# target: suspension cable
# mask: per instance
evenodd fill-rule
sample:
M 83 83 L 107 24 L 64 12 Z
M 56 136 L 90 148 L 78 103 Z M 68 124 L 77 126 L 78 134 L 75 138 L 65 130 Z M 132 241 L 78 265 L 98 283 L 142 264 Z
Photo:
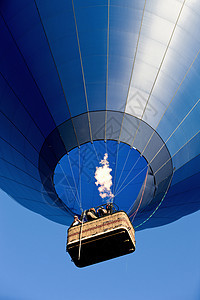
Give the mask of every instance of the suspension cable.
M 81 159 L 80 150 L 80 146 L 79 148 L 79 179 L 80 193 L 80 205 L 81 211 L 83 211 L 82 206 L 82 200 L 81 197 L 82 199 L 81 190 Z
M 126 164 L 130 154 L 131 148 L 129 148 L 129 151 L 126 157 L 126 159 L 121 172 L 116 186 L 116 192 L 118 190 L 118 186 L 120 182 L 121 177 L 125 168 Z
M 94 144 L 96 143 L 92 143 L 94 150 L 97 160 L 98 161 L 100 161 L 99 157 Z
M 69 162 L 70 168 L 72 175 L 75 187 L 77 195 L 78 200 L 79 202 L 79 206 L 81 210 L 80 198 L 79 197 L 78 190 L 75 179 L 73 170 L 71 165 L 70 156 L 69 158 L 69 153 L 67 153 L 68 160 Z
M 175 92 L 172 98 L 168 104 L 165 110 L 158 123 L 149 139 L 144 148 L 141 154 L 143 154 L 146 149 L 146 148 L 151 140 L 157 129 L 160 123 L 168 109 L 170 105 L 174 99 L 179 90 L 183 83 L 186 77 L 190 70 L 197 58 L 200 52 L 200 48 L 196 55 L 189 67 L 184 76 L 178 87 Z
M 190 110 L 185 116 L 179 123 L 172 133 L 166 141 L 160 148 L 154 156 L 150 161 L 149 163 L 148 161 L 148 167 L 151 164 L 154 159 L 155 159 L 162 149 L 173 135 L 180 126 L 187 118 L 191 113 L 200 101 L 200 99 L 197 100 L 197 101 Z M 167 160 L 168 161 L 164 163 L 156 172 L 156 173 L 165 165 L 166 165 L 167 162 L 171 160 L 173 156 Z M 125 186 L 125 187 L 131 183 L 136 177 L 135 177 L 129 181 Z M 119 194 L 124 188 L 119 191 L 119 188 L 117 194 Z M 138 160 L 134 165 L 133 167 L 137 164 Z M 128 177 L 130 172 L 129 172 L 127 176 Z M 139 175 L 141 172 L 139 173 L 137 174 Z M 144 170 L 143 168 L 142 172 L 143 170 Z
M 108 82 L 109 70 L 108 66 L 109 62 L 109 42 L 110 36 L 109 38 L 110 28 L 110 0 L 108 0 L 108 8 L 107 12 L 108 16 L 107 23 L 107 48 L 106 52 L 107 50 L 106 57 L 107 62 L 106 65 L 106 103 L 105 120 L 105 135 L 104 140 L 106 143 L 107 137 L 106 138 L 107 129 L 107 106 L 108 90 Z M 106 152 L 107 154 L 107 151 Z
M 69 187 L 70 187 L 76 201 L 77 201 L 78 205 L 79 207 L 80 205 L 80 204 L 77 198 L 77 197 L 74 192 L 72 186 L 71 186 L 67 177 L 62 167 L 60 162 L 58 163 L 62 171 L 64 176 L 67 181 Z
M 119 146 L 119 142 L 117 145 L 117 152 L 115 164 L 115 172 L 114 177 L 113 190 L 113 194 L 115 194 L 115 186 L 116 180 L 117 168 L 118 160 Z
M 186 0 L 183 1 L 183 2 L 179 13 L 175 24 L 171 35 L 166 48 L 161 62 L 157 73 L 151 89 L 147 100 L 139 122 L 138 127 L 135 133 L 131 146 L 133 146 L 134 142 L 136 137 L 142 120 L 148 104 L 152 94 L 157 81 L 159 75 L 163 64 L 166 57 L 167 52 L 169 48 L 171 42 L 174 35 L 175 31 L 176 28 L 182 12 L 183 8 L 185 4 Z
M 129 175 L 130 175 L 134 168 L 135 167 L 142 156 L 140 155 L 134 164 L 125 178 L 120 186 L 117 191 L 118 192 L 125 182 Z
M 145 12 L 146 4 L 146 0 L 145 0 L 143 9 L 141 21 L 138 37 L 137 41 L 136 48 L 134 56 L 133 63 L 132 67 L 131 74 L 129 82 L 128 90 L 126 100 L 123 116 L 122 123 L 121 122 L 120 132 L 118 140 L 118 144 L 120 141 L 120 140 L 123 124 L 125 116 L 126 106 L 127 108 L 128 98 L 129 94 L 132 80 L 135 66 L 136 59 L 138 50 L 139 44 L 141 33 L 143 22 Z M 125 161 L 123 168 L 121 173 L 116 187 L 116 191 L 122 175 L 128 159 L 128 157 Z M 129 150 L 128 155 L 129 157 L 130 151 L 130 150 Z
M 150 216 L 141 223 L 135 227 L 135 229 L 141 226 L 147 222 L 156 212 L 161 205 L 164 200 L 166 196 L 172 181 L 173 175 L 175 173 L 173 173 L 170 180 L 167 188 L 164 195 L 161 200 L 157 207 L 155 209 Z
M 76 31 L 77 43 L 78 43 L 79 55 L 81 67 L 83 81 L 85 97 L 86 104 L 87 110 L 88 119 L 89 127 L 90 136 L 91 142 L 93 142 L 92 133 L 90 117 L 89 111 L 89 107 L 87 93 L 85 78 L 83 66 L 82 56 L 81 51 L 80 42 L 79 38 L 78 29 L 76 17 L 74 3 L 74 1 L 72 0 L 72 4 L 74 19 Z
M 144 183 L 143 189 L 140 201 L 136 210 L 133 214 L 130 215 L 130 219 L 133 215 L 132 221 L 130 222 L 133 222 L 136 216 L 141 204 L 143 199 L 144 193 L 146 186 L 147 179 L 148 175 L 148 168 L 147 170 Z
M 131 147 L 133 147 L 133 144 L 140 126 L 140 124 L 144 115 L 144 113 L 148 104 L 149 101 L 152 93 L 160 71 L 167 53 L 168 49 L 174 34 L 178 21 L 180 18 L 184 5 L 186 0 L 184 0 L 174 27 L 169 41 L 166 49 L 162 60 L 153 85 L 148 98 L 144 109 L 140 120 L 135 134 L 132 142 Z M 178 88 L 179 89 L 182 83 L 190 69 L 197 57 L 200 51 L 200 49 L 196 56 L 186 73 L 181 83 Z M 154 129 L 154 131 L 141 154 L 145 153 L 144 152 L 155 131 Z M 175 93 L 175 94 L 169 104 L 166 110 L 167 110 L 170 104 L 174 98 L 178 90 Z M 158 124 L 159 126 L 161 119 Z M 162 117 L 163 117 L 165 113 L 164 113 Z M 124 168 L 123 169 L 124 171 Z

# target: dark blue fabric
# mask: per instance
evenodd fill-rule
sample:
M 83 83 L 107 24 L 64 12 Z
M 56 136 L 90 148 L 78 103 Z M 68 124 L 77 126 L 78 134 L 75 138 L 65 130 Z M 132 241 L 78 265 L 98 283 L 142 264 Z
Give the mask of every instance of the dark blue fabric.
M 166 143 L 166 147 L 159 150 L 159 155 L 154 154 L 154 135 L 142 154 L 152 158 L 153 162 L 141 158 L 128 179 L 123 184 L 122 188 L 132 179 L 137 176 L 115 199 L 120 208 L 128 211 L 133 204 L 144 183 L 147 162 L 154 167 L 151 176 L 155 179 L 150 190 L 155 190 L 155 194 L 139 207 L 134 223 L 135 227 L 142 223 L 138 230 L 167 224 L 199 209 L 200 129 L 199 81 L 200 77 L 200 58 L 198 54 L 200 43 L 198 29 L 200 25 L 199 3 L 187 3 L 178 19 L 181 5 L 175 5 L 171 14 L 169 8 L 165 9 L 166 2 L 148 2 L 137 0 L 85 0 L 68 1 L 64 0 L 9 0 L 0 2 L 0 187 L 22 205 L 56 222 L 69 226 L 73 213 L 81 214 L 81 207 L 73 193 L 77 193 L 76 186 L 80 189 L 80 181 L 78 161 L 80 150 L 82 163 L 82 208 L 98 205 L 100 200 L 94 181 L 94 171 L 99 162 L 94 151 L 94 146 L 101 160 L 107 150 L 114 179 L 118 180 L 122 171 L 121 184 L 139 156 L 138 152 L 132 149 L 129 157 L 129 146 L 119 142 L 119 153 L 117 149 L 119 139 L 135 146 L 135 141 L 141 145 L 152 129 L 156 131 L 160 137 L 160 148 Z M 170 178 L 158 183 L 156 177 L 160 171 L 169 177 L 171 161 L 174 169 L 174 175 L 169 189 Z M 66 154 L 70 150 L 69 156 L 73 162 L 74 179 Z M 167 157 L 165 164 L 160 161 L 169 154 L 171 156 L 170 164 Z M 128 114 L 136 120 L 134 124 L 129 122 Z M 115 111 L 121 113 L 115 120 Z M 149 132 L 145 128 L 144 124 L 148 124 Z M 195 11 L 196 15 L 191 15 L 191 11 Z M 112 140 L 104 143 L 104 139 Z M 67 175 L 63 175 L 62 167 Z M 87 141 L 94 141 L 94 145 Z

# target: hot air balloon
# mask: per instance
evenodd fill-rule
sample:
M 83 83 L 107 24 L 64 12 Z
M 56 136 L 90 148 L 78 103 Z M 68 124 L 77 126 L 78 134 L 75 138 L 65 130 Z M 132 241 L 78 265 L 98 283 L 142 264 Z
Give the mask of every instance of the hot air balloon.
M 113 203 L 127 213 L 136 231 L 168 224 L 200 209 L 200 155 L 200 104 L 200 62 L 199 58 L 200 46 L 200 38 L 198 30 L 200 23 L 200 5 L 197 1 L 155 0 L 151 1 L 137 0 L 50 0 L 22 0 L 16 1 L 6 0 L 0 2 L 0 96 L 1 118 L 0 147 L 1 151 L 0 170 L 0 187 L 15 200 L 27 208 L 55 222 L 65 225 L 70 225 L 75 214 L 80 216 L 84 210 L 107 203 L 99 195 L 94 176 L 96 168 L 107 152 L 112 178 L 111 192 L 114 196 Z

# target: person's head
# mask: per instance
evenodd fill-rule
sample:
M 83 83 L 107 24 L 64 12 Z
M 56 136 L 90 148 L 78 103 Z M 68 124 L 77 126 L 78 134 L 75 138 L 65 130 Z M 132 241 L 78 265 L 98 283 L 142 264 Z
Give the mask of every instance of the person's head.
M 92 208 L 89 210 L 95 212 L 95 210 L 96 209 Z
M 78 220 L 78 216 L 75 215 L 74 218 L 75 221 Z

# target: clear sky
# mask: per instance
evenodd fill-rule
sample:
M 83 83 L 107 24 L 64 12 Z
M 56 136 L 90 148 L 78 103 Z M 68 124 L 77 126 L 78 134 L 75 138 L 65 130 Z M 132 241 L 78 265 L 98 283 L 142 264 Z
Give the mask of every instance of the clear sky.
M 190 300 L 200 300 L 200 236 L 199 232 L 200 226 L 200 211 L 183 218 L 176 222 L 162 227 L 136 232 L 137 249 L 135 253 L 119 258 L 82 269 L 77 268 L 70 260 L 69 255 L 65 252 L 66 230 L 64 226 L 54 223 L 26 209 L 0 191 L 0 273 L 0 299 L 6 300 L 69 299 L 115 299 Z

